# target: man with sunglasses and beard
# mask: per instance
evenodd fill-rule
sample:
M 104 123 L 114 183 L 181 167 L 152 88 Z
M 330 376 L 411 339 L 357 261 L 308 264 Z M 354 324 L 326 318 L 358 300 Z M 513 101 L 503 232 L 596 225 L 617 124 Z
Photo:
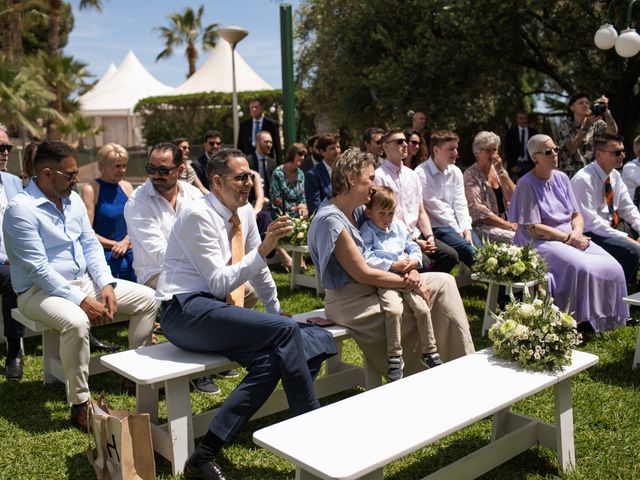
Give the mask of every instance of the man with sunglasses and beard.
M 86 207 L 78 194 L 73 191 L 78 181 L 78 170 L 75 150 L 63 142 L 45 141 L 39 145 L 34 162 L 36 176 L 27 187 L 13 198 L 5 212 L 3 223 L 3 234 L 10 263 L 12 285 L 18 296 L 18 308 L 22 314 L 59 332 L 61 365 L 68 384 L 68 400 L 72 403 L 71 421 L 81 429 L 88 432 L 88 404 L 90 393 L 88 384 L 90 355 L 89 338 L 89 327 L 112 323 L 115 313 L 122 313 L 130 317 L 128 332 L 130 348 L 137 348 L 150 343 L 156 308 L 153 289 L 122 279 L 114 279 L 106 262 L 103 249 L 90 225 Z
M 594 141 L 595 161 L 578 171 L 571 180 L 574 191 L 581 213 L 584 218 L 584 234 L 615 258 L 623 268 L 627 284 L 635 281 L 640 261 L 640 243 L 623 231 L 616 228 L 623 219 L 636 231 L 640 231 L 640 214 L 635 206 L 618 169 L 622 167 L 625 155 L 625 150 L 622 137 L 614 134 L 605 134 Z
M 163 264 L 169 235 L 177 216 L 183 208 L 202 196 L 199 189 L 186 182 L 179 179 L 186 167 L 181 150 L 172 143 L 159 143 L 152 148 L 145 168 L 149 177 L 142 186 L 138 187 L 131 195 L 125 207 L 124 214 L 134 255 L 134 266 L 140 283 L 155 289 Z M 221 390 L 212 380 L 210 375 L 192 379 L 193 388 L 199 392 L 210 394 L 219 394 Z M 230 376 L 237 376 L 237 372 L 231 372 Z
M 297 415 L 320 407 L 312 383 L 324 360 L 337 352 L 330 333 L 318 327 L 299 323 L 281 314 L 276 287 L 265 260 L 281 239 L 290 234 L 293 229 L 292 221 L 286 216 L 275 219 L 268 227 L 264 241 L 260 238 L 253 209 L 248 200 L 254 176 L 243 153 L 235 149 L 223 149 L 208 163 L 207 170 L 211 191 L 208 195 L 194 201 L 179 214 L 169 238 L 163 267 L 158 283 L 156 298 L 161 301 L 161 323 L 167 338 L 178 347 L 188 350 L 221 353 L 247 369 L 247 375 L 226 399 L 201 442 L 185 464 L 184 473 L 186 479 L 227 479 L 215 460 L 222 446 L 233 441 L 256 411 L 262 406 L 281 379 L 291 412 Z M 266 312 L 251 310 L 244 303 L 245 289 L 250 286 L 264 303 Z

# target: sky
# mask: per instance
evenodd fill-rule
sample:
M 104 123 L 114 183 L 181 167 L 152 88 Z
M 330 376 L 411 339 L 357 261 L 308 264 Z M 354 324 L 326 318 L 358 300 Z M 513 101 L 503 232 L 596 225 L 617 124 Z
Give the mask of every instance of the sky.
M 169 26 L 168 15 L 174 12 L 180 12 L 189 5 L 195 10 L 204 3 L 203 24 L 217 23 L 221 26 L 235 25 L 249 30 L 249 35 L 237 45 L 236 50 L 261 77 L 275 88 L 281 88 L 280 27 L 279 0 L 201 0 L 197 2 L 181 0 L 102 0 L 102 12 L 92 9 L 78 10 L 79 0 L 71 0 L 75 21 L 75 25 L 64 52 L 87 64 L 89 71 L 99 79 L 111 64 L 119 65 L 130 48 L 149 72 L 162 83 L 175 87 L 185 82 L 188 65 L 183 48 L 175 48 L 172 58 L 155 61 L 156 56 L 164 49 L 164 43 L 152 28 L 162 26 Z M 209 52 L 202 52 L 199 46 L 198 68 L 206 59 Z M 286 1 L 292 6 L 294 16 L 300 0 Z

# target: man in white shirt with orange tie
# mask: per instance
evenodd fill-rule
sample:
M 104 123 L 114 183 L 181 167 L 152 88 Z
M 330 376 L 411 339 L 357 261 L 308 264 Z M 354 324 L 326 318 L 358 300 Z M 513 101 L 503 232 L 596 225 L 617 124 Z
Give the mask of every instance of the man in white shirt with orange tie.
M 161 322 L 164 333 L 171 342 L 183 349 L 222 353 L 248 370 L 247 375 L 224 402 L 218 415 L 213 419 L 203 440 L 185 463 L 185 478 L 214 479 L 227 478 L 214 460 L 222 446 L 232 441 L 269 396 L 281 379 L 292 413 L 300 414 L 320 407 L 311 384 L 324 359 L 337 353 L 331 335 L 320 328 L 298 323 L 281 314 L 276 287 L 265 261 L 266 256 L 276 247 L 278 240 L 292 232 L 292 223 L 286 216 L 275 220 L 269 225 L 264 241 L 260 239 L 253 209 L 247 201 L 254 177 L 245 156 L 240 150 L 224 149 L 208 163 L 207 172 L 211 187 L 211 193 L 191 203 L 178 216 L 168 242 L 163 269 L 158 282 L 156 298 L 161 300 Z M 244 289 L 248 281 L 264 304 L 267 313 L 243 308 Z
M 635 282 L 640 261 L 640 243 L 625 232 L 617 229 L 619 223 L 623 218 L 635 231 L 640 231 L 640 215 L 617 169 L 621 167 L 626 152 L 621 136 L 605 133 L 602 138 L 596 138 L 594 144 L 596 160 L 578 171 L 571 180 L 577 202 L 584 220 L 584 234 L 614 257 L 622 265 L 627 283 Z

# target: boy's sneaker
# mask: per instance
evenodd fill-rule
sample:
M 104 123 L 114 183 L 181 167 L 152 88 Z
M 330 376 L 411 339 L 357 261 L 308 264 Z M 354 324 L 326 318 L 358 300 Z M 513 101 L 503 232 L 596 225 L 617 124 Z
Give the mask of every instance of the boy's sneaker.
M 387 376 L 389 381 L 392 382 L 401 379 L 403 375 L 404 362 L 401 356 L 395 357 L 388 357 L 388 372 Z
M 422 357 L 422 364 L 428 368 L 431 368 L 436 367 L 443 364 L 443 363 L 440 357 L 439 353 L 435 352 L 434 353 L 424 354 Z

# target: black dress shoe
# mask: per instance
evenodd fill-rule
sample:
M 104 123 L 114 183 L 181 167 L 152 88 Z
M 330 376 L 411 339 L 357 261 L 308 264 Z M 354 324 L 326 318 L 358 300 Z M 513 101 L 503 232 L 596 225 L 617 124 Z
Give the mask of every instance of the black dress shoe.
M 221 468 L 213 460 L 197 467 L 190 463 L 189 458 L 185 463 L 183 475 L 184 474 L 185 479 L 192 480 L 231 480 L 231 478 L 225 475 Z
M 90 333 L 89 337 L 90 349 L 91 352 L 105 352 L 109 353 L 114 352 L 120 350 L 120 345 L 103 342 L 94 337 L 93 334 Z
M 73 404 L 71 407 L 71 423 L 82 431 L 87 433 L 90 431 L 89 418 L 89 402 L 87 401 L 80 404 Z
M 19 356 L 11 360 L 7 359 L 6 363 L 5 372 L 6 379 L 9 381 L 13 381 L 17 382 L 21 380 L 23 376 L 23 363 L 22 358 Z
M 636 326 L 640 324 L 640 320 L 632 317 L 628 317 L 626 320 L 626 325 L 629 326 Z

